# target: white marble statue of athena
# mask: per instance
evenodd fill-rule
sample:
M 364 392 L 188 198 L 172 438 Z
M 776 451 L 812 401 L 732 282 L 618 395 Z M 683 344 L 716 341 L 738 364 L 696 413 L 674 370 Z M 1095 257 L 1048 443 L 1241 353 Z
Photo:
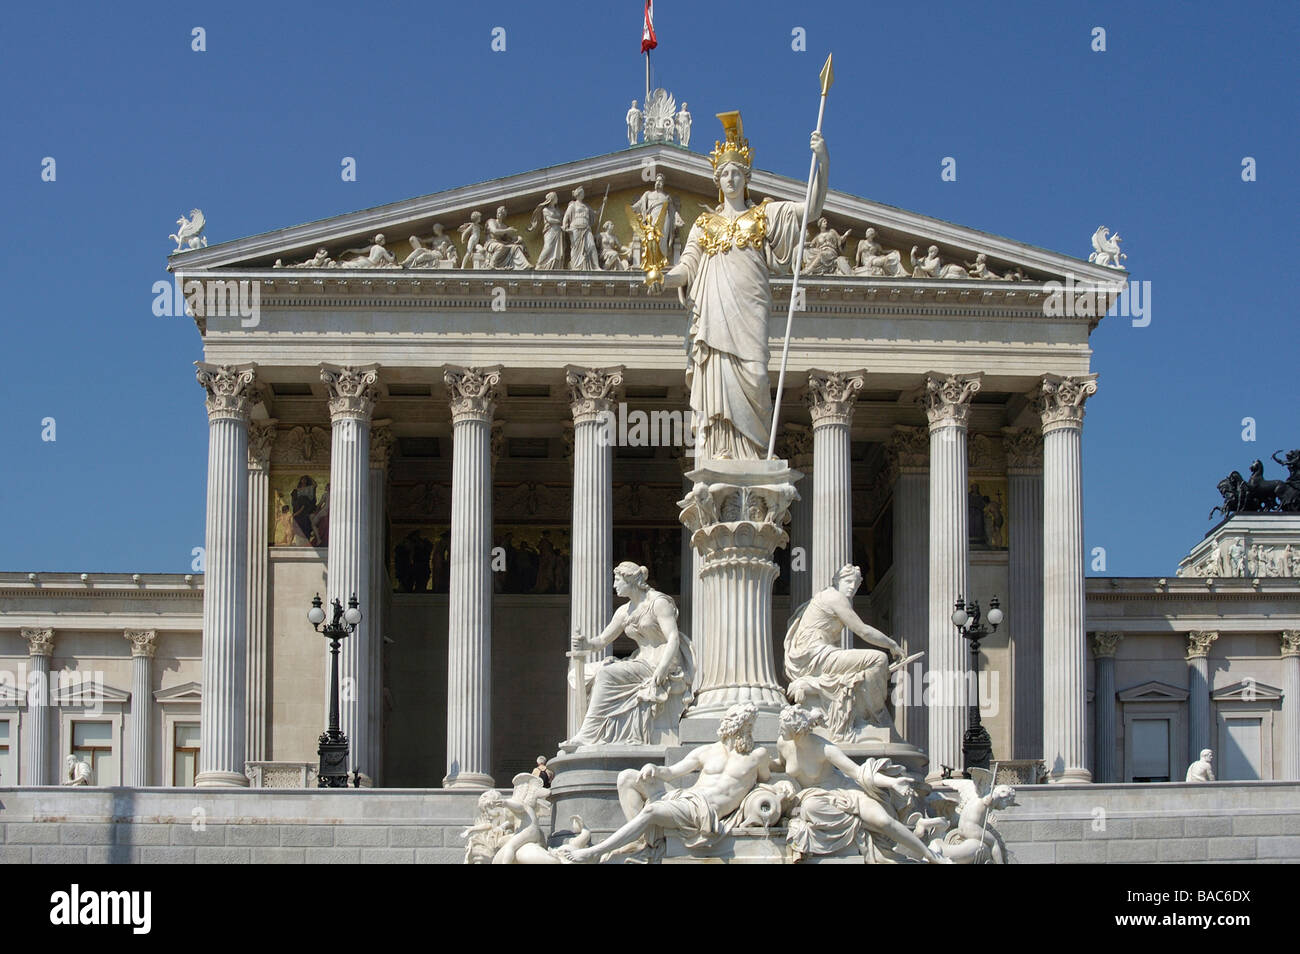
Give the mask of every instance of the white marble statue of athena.
M 693 224 L 680 262 L 664 275 L 664 286 L 686 288 L 690 304 L 690 359 L 686 378 L 696 426 L 696 453 L 704 459 L 764 459 L 772 418 L 769 373 L 769 317 L 772 301 L 769 277 L 773 269 L 789 269 L 798 243 L 805 203 L 767 200 L 755 205 L 746 195 L 753 153 L 743 135 L 739 113 L 720 114 L 728 137 L 711 154 L 720 201 L 715 211 L 702 213 Z M 813 132 L 810 144 L 818 162 L 808 209 L 808 220 L 815 221 L 821 212 L 827 189 L 828 152 L 821 133 Z

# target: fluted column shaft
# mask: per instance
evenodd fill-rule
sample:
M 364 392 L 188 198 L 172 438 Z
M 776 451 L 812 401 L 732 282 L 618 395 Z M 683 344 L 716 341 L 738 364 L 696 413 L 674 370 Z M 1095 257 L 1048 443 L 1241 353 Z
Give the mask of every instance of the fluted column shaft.
M 491 788 L 491 612 L 492 482 L 491 427 L 501 368 L 461 368 L 448 366 L 443 371 L 450 398 L 454 433 L 448 645 L 447 764 L 444 788 Z
M 1090 782 L 1087 746 L 1086 655 L 1081 450 L 1081 432 L 1085 399 L 1096 390 L 1095 376 L 1071 378 L 1045 375 L 1038 398 L 1042 418 L 1044 469 L 1043 676 L 1044 702 L 1044 756 L 1050 782 Z
M 1093 649 L 1096 675 L 1094 700 L 1095 722 L 1095 742 L 1094 777 L 1096 781 L 1103 783 L 1119 782 L 1120 769 L 1116 753 L 1117 707 L 1114 660 L 1117 644 L 1123 635 L 1116 633 L 1098 633 L 1093 636 Z
M 248 761 L 262 761 L 268 759 L 269 713 L 268 703 L 269 653 L 268 571 L 269 535 L 268 529 L 270 452 L 276 436 L 276 421 L 254 421 L 249 424 L 248 484 L 249 514 L 247 573 L 248 580 L 246 757 Z
M 55 760 L 55 723 L 49 676 L 49 667 L 54 635 L 53 629 L 24 629 L 19 632 L 29 645 L 28 665 L 29 669 L 26 691 L 26 737 L 22 746 L 21 783 L 26 786 L 51 785 L 57 781 L 53 768 Z
M 784 440 L 783 455 L 794 469 L 802 474 L 800 496 L 790 507 L 789 544 L 791 573 L 790 578 L 790 608 L 792 612 L 811 598 L 813 591 L 814 522 L 813 502 L 816 473 L 814 465 L 814 440 L 811 428 L 797 423 L 787 423 L 784 428 Z
M 894 473 L 893 506 L 894 585 L 892 634 L 908 656 L 921 652 L 928 653 L 900 675 L 895 718 L 903 740 L 923 748 L 928 744 L 927 707 L 918 703 L 924 690 L 923 673 L 928 663 L 929 625 L 928 611 L 929 529 L 929 439 L 923 428 L 902 427 L 897 429 L 889 444 L 890 466 Z
M 772 640 L 772 584 L 778 570 L 771 558 L 776 547 L 788 541 L 782 526 L 794 493 L 794 473 L 781 461 L 708 461 L 691 473 L 694 488 L 681 503 L 681 520 L 693 532 L 692 542 L 701 555 L 700 588 L 695 607 L 708 606 L 703 646 L 697 648 L 696 704 L 682 721 L 715 718 L 736 703 L 754 703 L 760 711 L 776 715 L 786 700 L 777 678 Z
M 1300 780 L 1300 630 L 1282 632 L 1283 701 L 1281 715 L 1283 749 L 1280 768 L 1280 778 L 1287 780 Z
M 1188 633 L 1188 733 L 1188 761 L 1195 761 L 1203 749 L 1212 748 L 1211 692 L 1208 659 L 1211 645 L 1218 637 L 1218 632 L 1197 632 Z
M 364 694 L 368 732 L 366 749 L 370 754 L 368 771 L 373 785 L 382 785 L 384 773 L 383 694 L 383 662 L 386 613 L 391 588 L 384 549 L 386 518 L 387 475 L 394 440 L 389 421 L 372 421 L 371 430 L 368 493 L 369 567 L 368 595 L 369 649 L 366 672 L 368 679 Z
M 130 787 L 146 787 L 152 784 L 152 761 L 151 757 L 153 732 L 152 666 L 156 643 L 156 631 L 128 631 L 123 634 L 132 646 L 132 673 L 131 712 L 123 777 L 123 783 Z
M 930 375 L 926 377 L 925 401 L 929 423 L 930 459 L 929 492 L 928 663 L 930 709 L 928 721 L 929 778 L 938 778 L 944 765 L 958 770 L 963 767 L 961 744 L 966 714 L 966 647 L 950 619 L 957 596 L 971 597 L 968 587 L 968 489 L 967 424 L 971 397 L 980 389 L 980 376 L 948 376 Z
M 1012 737 L 1013 757 L 1017 759 L 1037 759 L 1043 756 L 1043 668 L 1042 645 L 1043 623 L 1043 492 L 1041 436 L 1036 429 L 1005 430 L 1008 459 L 1009 581 L 1007 616 L 1011 636 L 1009 640 L 1012 662 L 1013 709 Z
M 199 787 L 244 787 L 249 783 L 246 775 L 247 617 L 248 486 L 247 465 L 249 410 L 257 398 L 253 387 L 255 372 L 251 367 L 216 366 L 198 363 L 197 378 L 207 392 L 209 438 L 201 679 L 203 698 L 200 713 L 200 741 L 199 770 L 194 784 Z
M 600 635 L 613 614 L 613 470 L 614 416 L 617 405 L 617 393 L 622 381 L 622 367 L 584 368 L 570 365 L 565 368 L 574 425 L 573 509 L 571 530 L 570 633 L 579 632 L 585 640 Z M 574 737 L 580 729 L 585 712 L 579 710 L 584 694 L 570 685 L 566 739 Z
M 370 424 L 377 396 L 378 367 L 372 366 L 358 368 L 322 365 L 321 378 L 328 388 L 331 423 L 331 441 L 327 575 L 328 597 L 347 604 L 351 596 L 368 597 L 371 583 L 370 494 Z M 339 658 L 339 708 L 340 728 L 349 741 L 349 772 L 373 773 L 376 754 L 371 748 L 373 738 L 370 722 L 370 667 L 373 607 L 361 605 L 362 619 L 350 636 L 342 641 Z M 327 653 L 325 660 L 327 679 L 332 664 Z M 331 702 L 326 698 L 326 719 Z
M 865 371 L 840 373 L 811 370 L 808 375 L 807 397 L 812 421 L 814 470 L 812 482 L 813 511 L 811 592 L 815 593 L 831 585 L 835 574 L 852 560 L 852 500 L 850 426 L 856 394 L 863 386 Z M 841 637 L 843 646 L 850 647 L 854 636 L 845 628 Z

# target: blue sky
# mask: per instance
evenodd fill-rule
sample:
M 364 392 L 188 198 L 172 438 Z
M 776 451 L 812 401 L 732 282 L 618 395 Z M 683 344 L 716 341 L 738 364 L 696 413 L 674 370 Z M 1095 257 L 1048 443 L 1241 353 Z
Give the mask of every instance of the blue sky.
M 204 532 L 207 421 L 192 369 L 202 343 L 190 319 L 154 317 L 152 286 L 164 273 L 175 217 L 202 207 L 212 243 L 622 148 L 624 111 L 643 88 L 639 0 L 556 3 L 294 3 L 10 5 L 0 67 L 5 92 L 0 177 L 3 372 L 0 376 L 0 570 L 186 571 Z M 1280 448 L 1300 446 L 1294 378 L 1299 350 L 1292 300 L 1297 189 L 1296 58 L 1300 4 L 1284 3 L 726 3 L 659 1 L 655 80 L 691 103 L 698 144 L 713 140 L 712 113 L 741 107 L 761 167 L 799 178 L 807 168 L 807 132 L 816 119 L 816 75 L 828 49 L 836 54 L 836 81 L 825 119 L 833 188 L 1080 257 L 1098 224 L 1120 231 L 1133 278 L 1153 283 L 1150 326 L 1109 317 L 1091 337 L 1102 387 L 1089 404 L 1084 436 L 1086 547 L 1105 547 L 1109 575 L 1167 575 L 1206 528 L 1218 478 Z M 358 181 L 340 181 L 341 157 L 357 157 Z M 943 156 L 957 158 L 957 181 L 940 181 Z M 207 52 L 191 51 L 192 28 L 205 28 Z M 1244 156 L 1255 157 L 1258 181 L 1242 182 Z M 57 180 L 41 181 L 42 158 L 55 158 Z M 489 48 L 496 26 L 506 28 L 506 51 Z M 794 28 L 805 29 L 807 52 L 790 49 Z M 1106 52 L 1090 49 L 1096 26 L 1106 29 Z M 41 441 L 45 417 L 55 418 L 57 441 Z M 1241 440 L 1245 417 L 1255 419 L 1256 443 Z

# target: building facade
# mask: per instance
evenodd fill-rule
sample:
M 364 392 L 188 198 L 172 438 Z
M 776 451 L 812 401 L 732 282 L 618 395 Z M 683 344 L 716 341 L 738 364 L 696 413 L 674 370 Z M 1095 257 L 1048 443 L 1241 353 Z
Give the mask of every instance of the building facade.
M 94 785 L 309 785 L 327 707 L 326 644 L 306 620 L 313 597 L 359 601 L 364 620 L 343 646 L 341 712 L 354 770 L 376 787 L 478 787 L 504 782 L 570 734 L 576 717 L 566 654 L 573 632 L 599 633 L 613 612 L 612 566 L 626 559 L 647 567 L 653 586 L 677 598 L 684 630 L 693 631 L 695 562 L 677 509 L 693 465 L 682 345 L 689 317 L 676 296 L 646 291 L 624 207 L 668 196 L 681 242 L 699 210 L 717 201 L 709 159 L 669 144 L 651 144 L 172 256 L 177 285 L 189 297 L 203 348 L 197 372 L 210 424 L 205 573 L 184 576 L 0 573 L 0 666 L 16 675 L 0 688 L 0 784 L 54 784 L 68 755 L 91 764 Z M 980 693 L 996 759 L 1039 760 L 1053 781 L 1177 781 L 1202 747 L 1219 751 L 1221 778 L 1300 779 L 1300 584 L 1292 561 L 1259 573 L 1140 579 L 1085 578 L 1080 447 L 1087 400 L 1097 387 L 1088 339 L 1119 291 L 1124 272 L 831 191 L 799 286 L 777 451 L 802 473 L 772 611 L 778 663 L 787 616 L 848 561 L 865 573 L 858 611 L 921 658 L 900 677 L 893 704 L 897 735 L 929 752 L 932 768 L 961 765 L 967 658 L 950 618 L 954 600 L 1001 598 L 1007 621 L 982 648 Z M 557 237 L 584 217 L 613 224 L 611 237 L 592 235 L 603 268 L 556 253 Z M 770 337 L 774 390 L 792 281 L 777 277 Z M 797 200 L 804 184 L 754 170 L 750 195 Z

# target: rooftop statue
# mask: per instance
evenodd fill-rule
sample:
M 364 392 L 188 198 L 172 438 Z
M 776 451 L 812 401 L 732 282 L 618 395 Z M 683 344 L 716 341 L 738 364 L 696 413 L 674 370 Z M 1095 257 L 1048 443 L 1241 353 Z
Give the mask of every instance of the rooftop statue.
M 188 219 L 183 215 L 175 222 L 179 227 L 177 232 L 168 236 L 178 245 L 173 253 L 191 250 L 207 246 L 207 239 L 202 234 L 205 224 L 205 219 L 200 209 L 192 209 Z
M 564 214 L 559 207 L 558 195 L 554 190 L 546 194 L 543 201 L 534 209 L 528 228 L 530 232 L 542 228 L 542 246 L 536 265 L 537 269 L 564 269 L 564 231 L 562 225 Z
M 1279 449 L 1271 458 L 1288 469 L 1288 477 L 1284 480 L 1265 480 L 1262 461 L 1257 459 L 1251 463 L 1249 479 L 1242 477 L 1239 471 L 1233 471 L 1216 485 L 1222 497 L 1222 503 L 1210 511 L 1210 519 L 1217 512 L 1229 517 L 1236 513 L 1300 512 L 1300 450 L 1288 450 L 1283 458 Z
M 773 413 L 770 394 L 768 332 L 771 301 L 770 272 L 790 266 L 797 244 L 802 241 L 801 224 L 804 202 L 772 201 L 752 202 L 747 193 L 754 153 L 745 137 L 739 112 L 719 114 L 725 133 L 710 155 L 720 199 L 716 209 L 702 213 L 693 224 L 679 263 L 663 274 L 662 287 L 683 289 L 688 303 L 690 352 L 686 378 L 697 431 L 696 446 L 699 457 L 721 459 L 765 459 Z M 822 134 L 814 132 L 809 143 L 819 164 L 808 212 L 810 220 L 820 215 L 827 191 L 828 154 Z M 647 283 L 654 287 L 654 277 L 647 272 Z
M 1091 236 L 1091 243 L 1094 250 L 1088 257 L 1089 262 L 1121 270 L 1120 260 L 1128 256 L 1120 251 L 1121 237 L 1117 234 L 1111 236 L 1108 227 L 1102 226 Z
M 896 250 L 885 250 L 877 240 L 877 234 L 875 228 L 868 228 L 863 239 L 859 241 L 857 248 L 855 274 L 872 277 L 907 277 L 907 271 L 901 264 L 901 253 Z
M 370 245 L 360 248 L 347 250 L 340 258 L 338 262 L 339 267 L 354 268 L 378 268 L 399 267 L 394 255 L 384 247 L 386 242 L 384 234 L 376 234 Z

